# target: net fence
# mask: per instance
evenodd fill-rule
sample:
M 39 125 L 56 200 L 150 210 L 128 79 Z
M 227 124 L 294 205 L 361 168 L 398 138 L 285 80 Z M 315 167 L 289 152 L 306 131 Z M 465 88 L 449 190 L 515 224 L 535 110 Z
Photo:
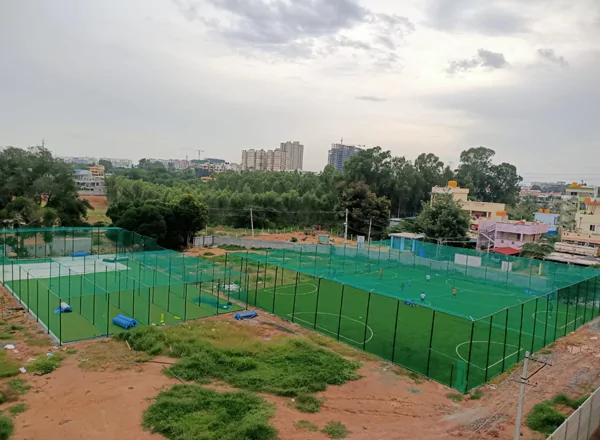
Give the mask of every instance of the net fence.
M 235 295 L 237 299 L 376 355 L 464 392 L 484 383 L 523 359 L 526 351 L 535 352 L 600 315 L 600 280 L 596 270 L 526 259 L 497 257 L 468 250 L 434 245 L 406 243 L 408 250 L 394 249 L 384 244 L 368 249 L 321 245 L 262 251 L 231 252 L 227 263 L 247 275 L 246 289 Z
M 10 290 L 47 330 L 61 342 L 67 342 L 109 335 L 124 330 L 112 321 L 118 314 L 135 319 L 140 325 L 164 325 L 243 309 L 229 300 L 230 293 L 245 289 L 245 279 L 238 270 L 160 247 L 154 239 L 124 229 L 107 227 L 103 228 L 65 228 L 0 230 L 0 282 Z

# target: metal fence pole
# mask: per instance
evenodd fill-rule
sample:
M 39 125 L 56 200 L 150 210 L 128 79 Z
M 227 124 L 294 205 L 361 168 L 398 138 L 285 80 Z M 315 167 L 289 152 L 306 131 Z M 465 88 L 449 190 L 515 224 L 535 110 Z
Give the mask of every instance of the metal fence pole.
M 315 315 L 313 329 L 316 330 L 317 324 L 318 308 L 320 293 L 321 278 L 319 278 L 318 283 L 317 291 L 317 295 L 315 307 Z
M 265 269 L 264 274 L 265 274 L 263 282 L 263 288 L 266 289 L 267 270 L 268 262 L 268 250 L 266 251 L 265 262 Z
M 343 309 L 343 302 L 344 298 L 345 284 L 342 284 L 341 296 L 338 320 L 337 338 L 338 342 L 340 340 L 341 322 L 343 312 L 342 307 Z
M 397 300 L 396 314 L 395 321 L 395 326 L 393 340 L 392 355 L 392 359 L 391 360 L 393 364 L 394 362 L 396 346 L 396 341 L 398 324 L 399 310 L 400 304 L 400 300 Z
M 428 355 L 426 371 L 426 375 L 429 376 L 430 366 L 432 348 L 432 344 L 434 331 L 434 327 L 436 312 L 437 311 L 433 310 L 431 326 L 430 333 L 429 344 Z
M 490 349 L 492 344 L 491 343 L 491 339 L 493 320 L 495 314 L 490 316 L 490 324 L 488 336 L 488 343 L 486 361 L 486 365 L 485 376 L 484 381 L 487 382 L 489 369 L 488 367 L 489 365 Z
M 296 272 L 296 276 L 293 301 L 292 314 L 292 322 L 294 322 L 295 314 L 296 301 L 298 284 L 300 273 L 298 272 Z
M 523 323 L 524 307 L 524 303 L 521 303 L 521 315 L 519 331 L 519 341 L 518 345 L 517 362 L 521 361 L 520 360 L 521 346 L 522 348 L 521 342 L 522 344 L 522 331 Z
M 564 331 L 563 336 L 566 335 L 567 331 L 567 324 L 569 316 L 570 306 L 570 302 L 572 294 L 571 293 L 571 286 L 568 287 L 568 292 L 567 307 L 567 311 L 565 317 L 564 328 L 563 326 Z
M 578 282 L 577 285 L 577 296 L 575 304 L 575 314 L 574 325 L 573 329 L 576 329 L 577 327 L 578 315 L 578 310 L 580 291 L 581 282 Z
M 365 319 L 365 325 L 363 341 L 363 346 L 362 348 L 364 352 L 366 345 L 366 337 L 368 328 L 368 323 L 369 315 L 370 305 L 372 290 L 368 292 L 368 299 L 366 312 Z
M 469 382 L 469 376 L 471 363 L 472 347 L 474 332 L 474 321 L 472 321 L 469 349 L 469 354 L 467 364 L 466 376 L 465 387 L 465 392 L 469 390 L 468 384 Z
M 505 323 L 504 340 L 503 358 L 502 361 L 502 372 L 505 371 L 506 348 L 507 344 L 508 321 L 508 317 L 509 311 L 507 308 L 506 313 Z M 487 364 L 486 366 L 486 376 L 487 374 Z M 535 320 L 534 322 L 534 327 L 535 325 Z
M 258 261 L 257 264 L 257 272 L 255 282 L 255 291 L 254 304 L 255 306 L 257 302 L 258 290 L 258 286 L 260 270 L 260 261 Z
M 531 348 L 530 352 L 534 354 L 534 347 L 536 334 L 537 320 L 538 300 L 540 298 L 536 298 L 535 303 L 535 309 L 533 323 L 534 328 L 533 329 Z
M 547 295 L 546 298 L 547 303 L 546 304 L 546 318 L 544 326 L 544 343 L 543 341 L 544 347 L 547 345 L 547 339 L 546 341 L 547 335 L 548 322 L 549 310 L 549 295 Z
M 272 309 L 272 313 L 275 313 L 275 308 L 276 290 L 277 284 L 278 272 L 279 266 L 276 266 L 275 277 L 273 294 Z

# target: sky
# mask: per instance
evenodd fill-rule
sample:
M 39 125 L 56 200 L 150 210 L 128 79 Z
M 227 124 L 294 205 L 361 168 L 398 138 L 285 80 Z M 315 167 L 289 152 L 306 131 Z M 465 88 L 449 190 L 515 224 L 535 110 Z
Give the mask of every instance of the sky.
M 304 169 L 319 171 L 325 166 L 330 145 L 335 142 L 389 149 L 395 155 L 414 159 L 420 152 L 432 152 L 456 168 L 461 150 L 482 145 L 497 151 L 495 161 L 514 163 L 525 180 L 581 180 L 600 183 L 600 2 L 594 0 L 130 0 L 23 0 L 0 2 L 0 146 L 28 147 L 42 142 L 57 155 L 124 157 L 194 158 L 200 148 L 203 156 L 240 162 L 242 148 L 273 149 L 289 139 L 305 144 Z

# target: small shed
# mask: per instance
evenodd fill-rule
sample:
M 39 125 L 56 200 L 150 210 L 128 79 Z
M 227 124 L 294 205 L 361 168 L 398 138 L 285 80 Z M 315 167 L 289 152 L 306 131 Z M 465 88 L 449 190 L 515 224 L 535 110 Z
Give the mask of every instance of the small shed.
M 402 251 L 408 251 L 415 252 L 417 248 L 417 243 L 424 239 L 424 234 L 411 233 L 407 232 L 403 232 L 399 233 L 390 233 L 390 249 Z

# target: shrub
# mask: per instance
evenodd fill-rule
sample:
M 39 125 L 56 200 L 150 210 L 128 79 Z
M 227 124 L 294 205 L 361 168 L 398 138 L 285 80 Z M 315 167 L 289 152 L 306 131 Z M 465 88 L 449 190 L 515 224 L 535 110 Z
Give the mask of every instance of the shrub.
M 335 439 L 340 439 L 345 438 L 351 433 L 344 424 L 338 421 L 331 421 L 320 431 L 325 434 L 330 438 Z
M 175 385 L 170 390 L 159 393 L 155 401 L 145 412 L 143 418 L 143 426 L 155 433 L 159 433 L 171 440 L 184 440 L 200 438 L 204 440 L 236 440 L 241 439 L 264 440 L 275 440 L 277 436 L 277 431 L 267 423 L 273 414 L 273 406 L 260 397 L 247 392 L 218 392 L 193 385 Z
M 320 411 L 320 407 L 322 402 L 313 395 L 301 394 L 295 398 L 295 408 L 302 412 L 309 413 L 316 413 Z
M 4 416 L 0 415 L 0 440 L 8 440 L 11 435 L 12 435 L 14 428 L 12 420 Z
M 531 429 L 546 435 L 552 434 L 568 417 L 556 410 L 552 405 L 547 402 L 542 402 L 535 405 L 528 415 L 526 425 Z
M 482 390 L 479 388 L 476 389 L 471 391 L 470 396 L 471 400 L 478 400 L 482 398 L 483 394 Z
M 461 402 L 463 399 L 463 395 L 458 393 L 447 393 L 446 396 L 449 399 L 455 402 Z
M 43 375 L 48 374 L 54 371 L 60 366 L 61 358 L 59 355 L 55 354 L 53 356 L 49 356 L 43 355 L 34 361 L 28 366 L 28 370 L 32 372 L 36 372 Z
M 23 403 L 21 403 L 8 408 L 8 412 L 12 415 L 10 416 L 15 416 L 22 413 L 26 411 L 28 407 Z
M 297 237 L 291 237 L 290 242 L 294 243 L 298 242 L 298 241 Z
M 311 432 L 317 432 L 318 430 L 318 426 L 313 424 L 310 422 L 306 420 L 301 420 L 295 423 L 295 429 Z

